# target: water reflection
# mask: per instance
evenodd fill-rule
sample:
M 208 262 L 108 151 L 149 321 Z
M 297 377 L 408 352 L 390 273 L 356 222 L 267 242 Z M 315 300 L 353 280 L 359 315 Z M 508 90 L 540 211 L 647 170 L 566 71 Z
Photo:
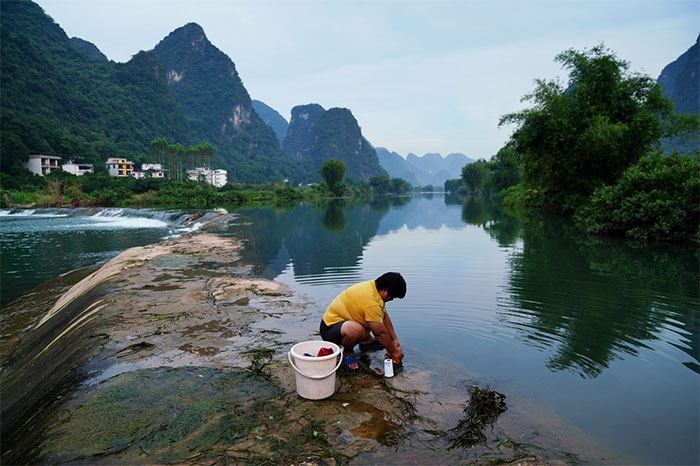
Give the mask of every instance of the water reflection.
M 330 232 L 341 232 L 345 230 L 347 226 L 347 221 L 343 212 L 344 210 L 346 201 L 342 200 L 332 200 L 326 208 L 322 220 L 322 224 L 325 229 Z
M 626 355 L 637 356 L 641 350 L 667 351 L 669 343 L 687 356 L 683 364 L 694 372 L 699 372 L 698 357 L 698 259 L 697 254 L 671 247 L 631 246 L 620 241 L 592 239 L 581 235 L 574 227 L 556 219 L 536 215 L 522 216 L 507 210 L 497 203 L 473 198 L 463 199 L 448 197 L 443 200 L 424 196 L 412 198 L 379 197 L 369 204 L 334 201 L 313 205 L 301 204 L 289 210 L 255 209 L 244 213 L 251 221 L 242 227 L 249 242 L 248 257 L 268 276 L 275 277 L 290 267 L 296 282 L 318 286 L 328 283 L 352 283 L 363 278 L 363 253 L 375 237 L 384 237 L 402 229 L 435 231 L 444 228 L 459 230 L 467 225 L 480 227 L 507 253 L 506 282 L 498 291 L 497 305 L 502 327 L 498 332 L 511 334 L 527 345 L 546 353 L 545 365 L 552 371 L 571 371 L 585 378 L 596 378 L 616 360 Z M 409 269 L 401 272 L 421 276 L 425 281 L 411 286 L 438 288 L 445 279 L 438 274 L 429 278 L 421 269 L 426 263 L 411 263 L 409 250 L 404 261 Z M 444 290 L 441 297 L 464 308 L 465 302 L 458 290 Z M 448 270 L 439 272 L 475 280 L 474 271 Z M 468 245 L 445 245 L 457 252 Z M 472 313 L 463 319 L 482 318 Z M 465 322 L 458 324 L 468 326 L 476 323 Z
M 251 221 L 239 226 L 234 234 L 246 238 L 249 244 L 244 253 L 247 260 L 255 265 L 258 273 L 274 278 L 290 265 L 296 277 L 342 274 L 347 282 L 358 278 L 357 265 L 364 248 L 377 231 L 380 219 L 383 213 L 368 205 L 347 204 L 343 201 L 334 201 L 313 206 L 306 204 L 300 204 L 290 209 L 279 210 L 265 209 L 251 209 L 244 212 L 245 218 Z
M 595 377 L 623 354 L 638 355 L 639 351 L 663 340 L 684 352 L 689 357 L 683 364 L 696 373 L 700 372 L 698 334 L 700 318 L 698 304 L 698 257 L 695 253 L 670 246 L 637 245 L 614 240 L 587 237 L 562 220 L 532 213 L 519 216 L 505 209 L 498 203 L 480 199 L 448 197 L 445 202 L 462 205 L 462 218 L 466 224 L 480 226 L 502 247 L 514 246 L 519 239 L 522 246 L 513 252 L 509 261 L 509 280 L 506 296 L 501 301 L 501 313 L 505 324 L 516 330 L 526 344 L 545 350 L 554 349 L 554 354 L 545 363 L 550 370 L 571 370 L 585 377 Z
M 455 229 L 463 228 L 464 224 L 459 217 L 456 209 L 429 194 L 415 197 L 396 197 L 384 198 L 387 206 L 385 214 L 381 220 L 377 234 L 381 236 L 404 227 L 414 230 L 420 227 L 429 230 L 438 230 L 443 227 Z
M 578 231 L 556 219 L 541 217 L 531 217 L 520 221 L 522 232 L 522 249 L 513 254 L 510 261 L 509 298 L 502 313 L 507 324 L 517 329 L 524 341 L 537 347 L 555 347 L 555 353 L 546 363 L 551 370 L 572 370 L 586 377 L 596 377 L 615 360 L 625 354 L 636 355 L 643 349 L 653 347 L 656 342 L 667 339 L 669 331 L 688 345 L 678 345 L 690 358 L 682 364 L 698 373 L 698 257 L 689 251 L 649 246 L 631 247 L 618 241 L 594 239 L 580 235 Z
M 490 237 L 496 240 L 501 247 L 512 247 L 521 236 L 521 227 L 520 222 L 514 214 L 509 214 L 507 210 L 498 202 L 470 197 L 466 199 L 462 199 L 451 197 L 450 202 L 461 201 L 462 207 L 462 219 L 466 224 L 480 226 L 488 233 Z

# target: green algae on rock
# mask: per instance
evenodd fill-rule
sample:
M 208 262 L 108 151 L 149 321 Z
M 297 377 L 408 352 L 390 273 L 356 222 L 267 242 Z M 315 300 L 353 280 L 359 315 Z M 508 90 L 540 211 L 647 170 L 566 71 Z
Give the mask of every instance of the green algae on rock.
M 65 406 L 57 424 L 51 428 L 52 434 L 44 444 L 40 462 L 58 463 L 79 459 L 83 461 L 110 456 L 110 461 L 122 463 L 167 463 L 187 461 L 205 453 L 211 455 L 224 448 L 235 448 L 236 444 L 254 434 L 255 429 L 279 416 L 281 407 L 271 402 L 282 395 L 279 385 L 265 378 L 246 375 L 239 372 L 202 367 L 169 368 L 160 367 L 123 373 L 79 394 Z

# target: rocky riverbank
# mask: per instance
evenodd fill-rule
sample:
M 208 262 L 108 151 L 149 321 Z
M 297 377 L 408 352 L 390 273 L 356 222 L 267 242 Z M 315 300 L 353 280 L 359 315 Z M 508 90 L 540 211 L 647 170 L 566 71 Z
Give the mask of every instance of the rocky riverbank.
M 293 371 L 287 361 L 287 350 L 298 341 L 317 339 L 318 308 L 279 283 L 255 277 L 241 261 L 237 242 L 201 232 L 149 246 L 129 249 L 99 269 L 80 273 L 72 287 L 60 283 L 60 296 L 22 338 L 0 372 L 2 395 L 2 464 L 77 462 L 104 464 L 125 463 L 234 463 L 285 464 L 490 462 L 489 458 L 502 462 L 541 463 L 515 442 L 496 438 L 491 434 L 481 447 L 455 448 L 453 428 L 461 416 L 467 394 L 462 387 L 442 388 L 439 401 L 429 374 L 405 369 L 392 379 L 377 378 L 367 371 L 354 375 L 339 372 L 337 393 L 328 400 L 310 401 L 297 397 Z M 381 365 L 381 351 L 361 356 L 365 367 Z

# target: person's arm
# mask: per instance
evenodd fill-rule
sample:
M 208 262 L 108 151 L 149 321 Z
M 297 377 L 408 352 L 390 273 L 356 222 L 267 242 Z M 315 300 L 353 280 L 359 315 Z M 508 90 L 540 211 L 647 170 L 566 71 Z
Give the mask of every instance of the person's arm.
M 404 356 L 404 355 L 398 341 L 395 337 L 395 333 L 392 325 L 390 331 L 385 324 L 386 320 L 386 316 L 383 322 L 377 322 L 369 321 L 368 324 L 370 329 L 379 343 L 382 344 L 387 351 L 392 360 L 396 363 L 400 363 Z M 389 325 L 391 325 L 391 321 L 389 319 Z
M 394 352 L 399 354 L 402 356 L 399 358 L 395 358 L 391 352 L 388 356 L 391 357 L 394 362 L 399 363 L 403 357 L 403 353 L 391 320 L 389 313 L 385 311 L 383 322 L 392 339 L 392 342 L 394 346 Z
M 396 344 L 397 345 L 399 345 L 397 336 L 394 329 L 393 324 L 389 316 L 388 312 L 385 312 L 383 320 L 384 325 L 389 333 L 393 341 L 394 340 Z

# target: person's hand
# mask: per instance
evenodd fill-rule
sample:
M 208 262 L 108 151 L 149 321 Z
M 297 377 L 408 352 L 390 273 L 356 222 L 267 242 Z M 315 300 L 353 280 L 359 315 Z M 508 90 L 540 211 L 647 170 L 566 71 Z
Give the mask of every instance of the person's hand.
M 402 359 L 404 358 L 404 354 L 400 347 L 389 354 L 388 350 L 385 356 L 386 359 L 391 358 L 393 363 L 396 364 L 401 364 Z

